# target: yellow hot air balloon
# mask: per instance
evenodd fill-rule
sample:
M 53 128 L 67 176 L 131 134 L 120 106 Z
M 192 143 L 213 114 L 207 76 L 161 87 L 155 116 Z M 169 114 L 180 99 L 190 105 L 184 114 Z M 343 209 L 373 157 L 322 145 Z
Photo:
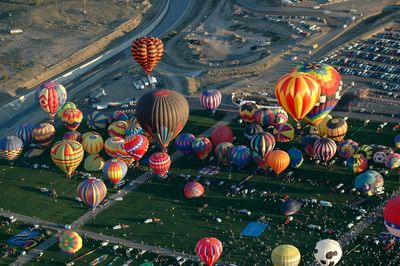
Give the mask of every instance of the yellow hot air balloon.
M 84 149 L 84 150 L 90 154 L 97 154 L 103 149 L 104 143 L 103 139 L 100 135 L 96 134 L 92 134 L 92 135 L 85 137 L 86 138 L 82 141 L 82 145 Z
M 85 159 L 84 164 L 84 169 L 87 171 L 101 171 L 105 163 L 104 159 L 98 154 L 91 154 Z
M 348 128 L 347 122 L 344 119 L 340 118 L 333 118 L 326 123 L 326 132 L 327 136 L 335 141 L 339 141 L 343 140 L 344 137 L 347 132 Z
M 299 265 L 301 259 L 301 255 L 299 250 L 294 246 L 285 244 L 286 245 L 281 245 L 275 248 L 272 252 L 271 256 L 272 262 L 274 266 L 295 266 Z
M 82 248 L 82 239 L 79 235 L 79 234 L 73 231 L 64 231 L 60 237 L 59 240 L 59 246 L 61 250 L 65 253 L 71 254 L 75 254 L 76 252 Z
M 82 160 L 84 155 L 84 150 L 82 146 L 79 142 L 71 140 L 62 140 L 57 142 L 52 146 L 51 151 L 51 158 L 54 163 L 64 172 L 70 177 L 73 171 L 78 167 Z
M 328 121 L 332 119 L 332 116 L 328 114 L 318 125 L 317 127 L 318 129 L 318 135 L 322 137 L 323 137 L 327 135 L 327 125 Z
M 120 151 L 120 146 L 124 144 L 124 139 L 119 137 L 109 137 L 105 142 L 104 146 L 104 150 L 109 156 L 113 158 L 119 158 L 118 151 Z

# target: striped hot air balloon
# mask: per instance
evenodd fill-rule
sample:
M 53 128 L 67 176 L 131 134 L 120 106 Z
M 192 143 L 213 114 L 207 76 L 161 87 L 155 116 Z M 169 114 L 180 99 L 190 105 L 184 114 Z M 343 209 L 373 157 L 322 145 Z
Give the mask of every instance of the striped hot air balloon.
M 82 145 L 84 149 L 84 150 L 90 154 L 97 154 L 103 149 L 104 145 L 104 141 L 102 137 L 100 135 L 96 134 L 93 134 L 88 136 L 82 141 Z
M 112 123 L 111 124 L 108 128 L 108 133 L 110 137 L 118 137 L 123 138 L 125 137 L 125 133 L 128 126 L 128 123 L 124 121 L 116 121 Z
M 8 161 L 12 161 L 18 158 L 21 153 L 23 149 L 23 143 L 21 139 L 16 136 L 7 136 L 0 139 L 0 159 L 3 159 Z
M 91 209 L 93 210 L 103 201 L 106 196 L 107 192 L 107 188 L 105 184 L 102 180 L 93 178 L 89 178 L 84 180 L 78 185 L 77 190 L 77 194 L 80 199 Z
M 332 116 L 328 114 L 323 120 L 319 123 L 317 127 L 318 135 L 321 137 L 327 136 L 327 126 L 328 120 L 329 122 L 332 118 Z
M 301 259 L 301 255 L 300 252 L 295 246 L 285 244 L 287 245 L 281 245 L 275 248 L 272 252 L 271 256 L 272 264 L 275 266 L 295 266 L 299 265 Z
M 400 196 L 397 196 L 389 201 L 386 205 L 383 213 L 384 223 L 386 227 L 391 234 L 397 238 L 400 238 L 400 211 L 399 213 L 400 205 Z
M 239 145 L 233 147 L 230 152 L 230 159 L 232 164 L 234 164 L 240 168 L 241 168 L 245 167 L 248 163 L 251 157 L 251 152 L 249 148 L 243 145 Z
M 112 116 L 112 119 L 115 121 L 122 121 L 129 122 L 129 118 L 127 114 L 125 112 L 121 111 L 115 111 Z
M 103 158 L 98 154 L 91 154 L 85 159 L 84 164 L 84 169 L 87 171 L 93 171 L 93 172 L 102 170 L 103 167 L 105 162 Z
M 328 138 L 321 138 L 317 140 L 316 141 L 313 146 L 314 151 L 318 159 L 325 162 L 330 160 L 335 155 L 337 148 L 337 147 L 336 143 L 332 140 Z
M 177 150 L 186 156 L 190 156 L 194 153 L 192 148 L 192 144 L 196 137 L 192 134 L 188 133 L 183 133 L 185 134 L 181 134 L 176 138 L 175 143 Z
M 206 237 L 201 239 L 197 242 L 196 249 L 196 253 L 199 258 L 207 265 L 209 266 L 213 266 L 217 260 L 218 260 L 222 253 L 223 249 L 222 242 L 216 238 L 210 237 Z
M 25 146 L 26 145 L 30 145 L 33 140 L 33 126 L 30 124 L 24 123 L 16 127 L 15 131 L 15 135 L 19 138 L 21 139 Z
M 55 115 L 60 108 L 65 104 L 67 97 L 67 92 L 65 88 L 60 84 L 56 82 L 50 82 L 39 85 L 35 94 L 35 98 L 37 102 L 42 109 L 44 111 L 49 114 L 51 120 L 53 121 Z
M 340 156 L 344 158 L 348 158 L 354 155 L 358 149 L 358 143 L 350 139 L 348 139 L 341 141 L 338 145 L 338 149 L 337 151 Z
M 284 124 L 278 124 L 274 126 L 273 135 L 274 136 L 276 141 L 279 142 L 287 142 L 293 139 L 294 135 L 294 129 L 291 125 L 287 123 L 282 123 Z
M 257 153 L 262 157 L 264 157 L 270 152 L 274 149 L 276 142 L 275 144 L 275 139 L 273 135 L 267 132 L 260 132 L 253 136 L 252 140 L 251 138 L 250 146 L 253 151 Z
M 294 120 L 298 122 L 304 118 L 312 109 L 319 99 L 321 91 L 321 87 L 319 82 L 316 78 L 309 74 L 296 72 L 292 72 L 283 76 L 276 82 L 275 89 L 276 98 L 277 98 L 281 106 L 292 116 Z
M 374 151 L 373 147 L 372 147 L 368 145 L 363 145 L 359 147 L 356 153 L 363 155 L 367 160 L 371 160 L 373 157 Z
M 301 145 L 304 150 L 310 157 L 311 158 L 315 158 L 316 156 L 315 152 L 314 151 L 313 146 L 316 141 L 317 140 L 321 138 L 318 135 L 314 134 L 310 134 L 302 137 L 301 141 Z
M 206 89 L 202 91 L 199 96 L 200 101 L 204 108 L 212 114 L 215 114 L 216 111 L 221 102 L 222 98 L 222 96 L 219 90 L 215 89 Z
M 393 153 L 388 155 L 385 162 L 385 166 L 389 169 L 395 169 L 400 167 L 400 154 L 396 153 Z
M 88 128 L 94 130 L 98 130 L 103 129 L 107 127 L 111 120 L 110 117 L 103 113 L 99 111 L 94 111 L 88 115 L 86 119 L 87 124 Z
M 73 108 L 73 109 L 77 108 L 75 104 L 72 102 L 66 102 L 57 112 L 57 117 L 61 119 L 62 117 L 62 113 L 65 109 L 69 108 Z
M 248 123 L 252 123 L 255 121 L 255 117 L 254 116 L 256 112 L 259 108 L 257 104 L 252 102 L 246 102 L 240 106 L 239 111 L 240 117 L 242 121 L 243 122 Z
M 33 136 L 34 140 L 40 144 L 40 146 L 44 147 L 48 147 L 50 145 L 54 138 L 55 134 L 55 130 L 54 126 L 48 123 L 41 123 L 36 125 L 35 124 L 33 131 Z
M 134 115 L 132 115 L 129 119 L 129 124 L 130 126 L 141 127 L 141 126 L 138 121 L 136 116 Z
M 98 132 L 94 131 L 87 131 L 89 132 L 84 132 L 86 133 L 82 134 L 82 141 L 87 137 L 88 137 L 94 134 L 97 135 L 101 136 Z
M 69 254 L 74 254 L 82 248 L 82 239 L 79 235 L 79 234 L 73 231 L 64 231 L 59 238 L 59 246 L 62 252 Z
M 294 148 L 292 148 L 287 151 L 288 155 L 289 153 L 290 161 L 290 167 L 297 168 L 301 166 L 303 162 L 303 156 L 302 152 L 298 149 Z
M 119 146 L 124 144 L 124 139 L 119 137 L 111 137 L 106 140 L 104 144 L 104 150 L 107 154 L 108 155 L 113 158 L 117 158 L 118 156 L 118 154 L 117 153 L 120 148 L 121 147 Z
M 159 38 L 148 36 L 150 37 L 142 37 L 134 40 L 131 46 L 131 52 L 134 59 L 143 69 L 149 76 L 153 70 L 162 58 L 164 51 L 164 47 L 162 42 Z
M 275 125 L 280 124 L 287 123 L 288 119 L 288 115 L 286 111 L 282 108 L 275 108 L 273 111 L 275 118 L 273 125 Z
M 278 175 L 288 167 L 290 163 L 290 157 L 288 153 L 284 151 L 280 150 L 273 150 L 267 155 L 267 159 L 268 165 L 272 168 L 274 172 Z
M 82 160 L 84 155 L 84 151 L 82 146 L 79 142 L 71 140 L 62 140 L 57 142 L 52 146 L 51 151 L 51 158 L 54 163 L 65 173 L 70 177 L 73 171 L 78 167 Z
M 231 143 L 227 142 L 222 142 L 217 145 L 214 151 L 217 156 L 218 160 L 224 165 L 229 165 L 231 161 L 230 158 L 230 153 L 232 149 L 235 146 Z
M 265 108 L 260 108 L 255 112 L 254 117 L 255 123 L 256 123 L 262 127 L 265 128 L 269 126 L 274 124 L 275 120 L 275 115 L 273 111 L 269 109 Z
M 162 177 L 166 175 L 171 165 L 171 160 L 169 155 L 165 152 L 159 152 L 152 154 L 149 159 L 149 165 L 150 167 L 153 171 L 155 173 L 160 177 Z
M 326 64 L 320 63 L 305 63 L 296 67 L 291 71 L 307 73 L 312 75 L 320 82 L 321 86 L 321 94 L 318 101 L 310 112 L 306 116 L 304 119 L 307 123 L 314 125 L 318 125 L 336 106 L 341 96 L 342 92 L 342 81 L 339 73 L 333 67 Z
M 346 159 L 346 165 L 349 170 L 350 170 L 355 174 L 361 173 L 367 169 L 368 163 L 367 159 L 363 156 L 359 154 L 354 154 L 354 155 Z
M 201 197 L 204 193 L 204 188 L 200 183 L 196 182 L 190 182 L 186 184 L 184 188 L 184 194 L 186 198 L 192 198 Z
M 208 138 L 204 137 L 198 137 L 193 141 L 192 146 L 193 151 L 200 160 L 203 160 L 208 157 L 212 149 L 212 143 Z
M 69 131 L 64 134 L 63 137 L 64 140 L 74 140 L 80 142 L 82 142 L 82 135 L 79 131 L 73 130 L 75 131 Z
M 125 132 L 125 137 L 127 137 L 131 136 L 135 134 L 142 134 L 143 132 L 143 128 L 139 127 L 141 126 L 133 125 L 129 124 Z
M 75 108 L 67 108 L 66 110 L 65 108 L 62 114 L 61 119 L 65 127 L 69 129 L 70 130 L 74 130 L 78 128 L 83 118 L 83 114 L 82 113 L 79 109 Z
M 262 132 L 263 132 L 263 128 L 257 124 L 253 123 L 246 125 L 244 132 L 243 133 L 246 140 L 250 142 L 253 137 L 254 136 L 259 133 Z
M 135 134 L 125 139 L 124 142 L 123 147 L 126 151 L 133 159 L 137 161 L 141 159 L 143 155 L 147 152 L 149 146 L 149 142 L 147 138 L 144 135 L 140 134 Z
M 110 182 L 114 185 L 118 184 L 125 176 L 127 172 L 128 168 L 126 164 L 123 160 L 116 158 L 118 159 L 111 159 L 106 161 L 102 169 L 103 174 L 108 178 Z
M 327 137 L 328 137 L 335 141 L 339 141 L 343 140 L 344 137 L 347 132 L 348 128 L 347 122 L 344 119 L 340 118 L 334 118 L 330 120 L 329 120 L 326 125 L 327 131 L 326 133 Z

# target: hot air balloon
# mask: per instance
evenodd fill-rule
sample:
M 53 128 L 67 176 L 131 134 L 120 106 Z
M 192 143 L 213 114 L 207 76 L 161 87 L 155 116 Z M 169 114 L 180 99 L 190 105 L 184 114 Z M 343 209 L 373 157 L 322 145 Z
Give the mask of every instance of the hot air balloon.
M 78 185 L 77 190 L 77 194 L 80 199 L 91 209 L 93 210 L 103 201 L 106 196 L 107 192 L 107 188 L 105 184 L 102 180 L 93 178 L 89 178 L 84 180 Z
M 263 128 L 257 124 L 253 123 L 247 125 L 244 131 L 244 137 L 250 142 L 254 135 L 256 135 L 258 133 L 263 132 Z
M 294 199 L 287 199 L 281 204 L 279 209 L 282 214 L 288 216 L 292 215 L 296 213 L 300 210 L 302 204 L 298 201 Z
M 142 68 L 146 73 L 150 76 L 153 70 L 159 62 L 163 56 L 164 50 L 163 42 L 158 38 L 149 36 L 145 36 L 137 39 L 132 42 L 131 48 L 131 52 L 134 59 Z
M 381 150 L 377 151 L 376 151 L 373 156 L 373 162 L 379 164 L 385 164 L 386 160 L 388 154 L 385 152 Z
M 170 157 L 167 153 L 163 152 L 158 152 L 151 155 L 149 161 L 149 165 L 150 167 L 153 171 L 155 173 L 160 177 L 162 177 L 166 175 L 171 165 L 171 161 Z
M 342 86 L 342 81 L 339 73 L 333 67 L 326 64 L 320 63 L 305 63 L 296 67 L 292 70 L 296 72 L 301 72 L 310 74 L 314 77 L 320 82 L 321 88 L 321 93 L 319 99 L 315 105 L 312 109 L 306 116 L 304 120 L 308 123 L 316 126 L 334 109 L 338 102 L 341 96 Z
M 245 167 L 248 163 L 251 157 L 251 152 L 249 148 L 243 145 L 239 145 L 233 147 L 230 152 L 230 159 L 232 164 L 234 164 L 240 168 L 241 168 Z
M 267 155 L 264 157 L 262 157 L 256 153 L 253 153 L 253 159 L 257 165 L 260 169 L 267 170 L 269 168 L 268 161 L 268 155 Z
M 280 150 L 274 150 L 269 153 L 267 158 L 268 164 L 273 170 L 273 171 L 278 175 L 288 167 L 290 163 L 290 158 L 287 152 Z
M 337 148 L 337 147 L 336 143 L 332 140 L 328 138 L 321 138 L 317 140 L 316 141 L 313 146 L 314 152 L 315 152 L 318 159 L 325 162 L 330 160 L 335 155 Z
M 98 171 L 102 170 L 103 167 L 105 162 L 103 158 L 98 154 L 91 154 L 85 159 L 84 164 L 84 169 L 87 171 Z
M 176 138 L 175 143 L 177 150 L 186 156 L 191 156 L 193 153 L 192 144 L 196 137 L 192 134 L 188 133 L 183 133 L 185 134 L 181 134 Z
M 251 140 L 250 145 L 251 149 L 262 157 L 264 157 L 275 148 L 275 139 L 273 135 L 267 132 L 261 132 L 256 134 L 255 134 Z
M 82 134 L 82 141 L 87 137 L 88 137 L 94 134 L 94 135 L 98 135 L 101 136 L 98 132 L 94 131 L 87 131 L 89 132 L 84 132 L 86 133 Z
M 281 142 L 287 142 L 293 139 L 294 135 L 294 129 L 291 125 L 287 123 L 282 123 L 284 124 L 279 124 L 275 125 L 273 132 L 273 134 L 275 138 L 276 141 Z
M 102 150 L 104 146 L 104 142 L 102 137 L 101 136 L 96 134 L 92 134 L 84 139 L 82 142 L 82 147 L 83 145 L 84 150 L 90 154 L 97 154 Z
M 125 164 L 129 167 L 131 167 L 135 161 L 132 157 L 125 149 L 123 144 L 120 144 L 120 145 L 116 153 L 116 158 L 120 159 L 125 162 Z
M 400 167 L 400 154 L 396 153 L 393 153 L 388 155 L 385 162 L 385 166 L 389 169 L 395 169 L 399 167 Z
M 231 143 L 227 142 L 223 142 L 218 144 L 214 151 L 217 156 L 218 160 L 224 165 L 229 165 L 231 161 L 230 158 L 230 153 L 232 149 L 235 146 Z
M 363 146 L 359 147 L 356 153 L 363 155 L 367 160 L 371 160 L 373 158 L 374 150 L 371 146 L 367 145 L 361 145 Z
M 200 160 L 203 160 L 208 157 L 212 149 L 212 144 L 210 140 L 208 138 L 204 137 L 197 137 L 199 138 L 195 138 L 192 144 L 192 148 L 194 153 Z
M 394 139 L 395 147 L 398 149 L 400 149 L 400 134 L 397 134 Z
M 330 239 L 325 239 L 317 242 L 317 243 L 314 250 L 314 256 L 318 264 L 322 266 L 328 266 L 326 265 L 332 266 L 336 265 L 340 260 L 342 256 L 342 249 L 340 245 L 337 241 Z
M 294 148 L 292 148 L 287 151 L 288 155 L 289 153 L 290 161 L 290 167 L 297 168 L 301 166 L 303 162 L 303 156 L 302 152 L 298 149 Z
M 382 188 L 384 184 L 384 180 L 381 174 L 373 170 L 366 170 L 366 171 L 357 176 L 355 180 L 355 188 L 364 193 L 367 193 L 371 195 Z
M 186 198 L 192 198 L 201 197 L 204 193 L 204 188 L 200 183 L 196 182 L 190 182 L 186 184 L 184 188 L 184 194 Z
M 322 137 L 326 136 L 327 134 L 327 126 L 328 120 L 329 122 L 332 118 L 332 116 L 328 114 L 318 125 L 317 127 L 318 131 L 318 135 Z
M 129 124 L 125 132 L 125 137 L 127 137 L 131 136 L 135 134 L 141 134 L 143 133 L 143 129 L 139 126 L 131 125 Z
M 121 111 L 115 111 L 112 116 L 112 119 L 115 121 L 124 121 L 128 123 L 129 122 L 129 118 L 127 114 L 125 112 Z
M 82 146 L 79 142 L 71 140 L 62 140 L 57 142 L 52 146 L 51 151 L 51 158 L 54 163 L 65 173 L 70 177 L 73 171 L 78 167 L 82 160 L 84 155 L 84 151 Z
M 350 139 L 346 139 L 346 140 L 341 141 L 338 145 L 337 151 L 340 156 L 344 158 L 348 158 L 354 155 L 358 149 L 358 143 Z
M 275 119 L 273 125 L 281 124 L 283 123 L 287 123 L 288 119 L 288 115 L 286 111 L 282 108 L 274 108 L 273 111 Z
M 353 172 L 355 174 L 361 173 L 362 172 L 366 170 L 368 165 L 367 159 L 363 156 L 359 154 L 355 154 L 347 159 L 346 160 L 346 164 L 347 168 Z
M 398 238 L 400 237 L 400 211 L 399 213 L 400 205 L 400 196 L 397 196 L 389 201 L 386 206 L 385 206 L 383 215 L 384 217 L 384 223 L 389 232 L 394 236 Z
M 139 123 L 142 127 L 161 148 L 167 148 L 169 144 L 180 132 L 186 124 L 189 116 L 189 106 L 187 101 L 184 96 L 174 91 L 166 89 L 160 90 L 153 90 L 141 96 L 137 104 L 136 111 L 136 116 Z
M 316 156 L 316 154 L 313 147 L 314 143 L 320 138 L 318 135 L 314 134 L 310 134 L 302 137 L 301 141 L 301 145 L 304 150 L 311 158 L 315 158 Z
M 131 156 L 134 160 L 139 161 L 143 155 L 147 152 L 149 146 L 149 142 L 147 138 L 144 135 L 140 134 L 136 134 L 129 137 L 125 139 L 123 146 L 123 147 Z
M 33 136 L 34 140 L 40 144 L 40 146 L 44 147 L 48 147 L 50 145 L 54 138 L 55 134 L 55 130 L 54 126 L 48 123 L 41 123 L 36 125 L 35 124 L 33 131 Z
M 106 140 L 104 144 L 104 150 L 109 156 L 113 158 L 117 158 L 118 156 L 118 154 L 117 153 L 120 148 L 121 147 L 119 146 L 124 144 L 124 139 L 119 137 L 111 137 Z
M 295 266 L 299 265 L 301 259 L 301 255 L 299 251 L 295 246 L 285 244 L 287 245 L 281 245 L 277 247 L 272 251 L 271 258 L 272 262 L 274 266 Z
M 69 131 L 64 134 L 63 137 L 64 140 L 74 140 L 80 142 L 82 141 L 82 135 L 79 131 L 73 130 L 75 131 Z
M 15 131 L 15 135 L 22 140 L 22 141 L 24 145 L 30 145 L 33 139 L 33 125 L 24 123 L 16 127 Z
M 78 128 L 83 118 L 83 114 L 82 113 L 79 109 L 75 108 L 67 108 L 66 110 L 65 108 L 62 114 L 61 119 L 65 127 L 71 130 L 74 130 Z
M 65 109 L 70 108 L 74 109 L 77 108 L 75 104 L 72 102 L 66 102 L 62 107 L 58 109 L 57 113 L 57 117 L 61 119 L 62 117 L 62 113 Z
M 222 242 L 216 238 L 210 237 L 200 239 L 197 243 L 196 248 L 196 253 L 199 258 L 207 265 L 209 266 L 213 266 L 217 260 L 218 260 L 222 253 L 223 249 Z
M 347 132 L 348 128 L 347 122 L 344 119 L 340 118 L 334 118 L 330 120 L 329 120 L 326 125 L 327 130 L 326 135 L 330 138 L 335 141 L 339 141 L 343 140 L 344 137 Z
M 216 111 L 221 102 L 222 98 L 222 96 L 218 89 L 206 89 L 202 91 L 199 96 L 200 101 L 204 108 L 212 114 L 215 114 Z
M 103 174 L 108 178 L 110 182 L 114 185 L 118 184 L 125 176 L 127 172 L 127 166 L 124 161 L 121 161 L 123 160 L 116 158 L 118 159 L 111 159 L 106 161 L 102 169 Z
M 94 130 L 98 130 L 106 128 L 110 122 L 110 117 L 103 113 L 99 111 L 94 111 L 88 115 L 86 119 L 87 125 L 90 129 Z
M 211 139 L 213 146 L 217 146 L 219 143 L 226 142 L 233 142 L 234 136 L 232 131 L 230 127 L 225 125 L 221 125 L 214 128 L 211 133 Z
M 67 91 L 62 85 L 55 82 L 50 82 L 39 85 L 36 91 L 35 98 L 42 110 L 49 114 L 51 121 L 54 121 L 54 117 L 58 110 L 65 104 L 67 97 Z
M 260 108 L 255 112 L 254 117 L 255 123 L 256 123 L 262 127 L 265 128 L 269 126 L 274 124 L 275 120 L 275 115 L 273 111 L 269 109 L 265 108 Z
M 79 235 L 79 234 L 73 231 L 64 231 L 59 238 L 59 246 L 62 252 L 69 254 L 74 254 L 82 248 L 82 239 Z
M 240 117 L 243 122 L 248 123 L 253 123 L 255 120 L 254 116 L 259 107 L 258 106 L 256 103 L 252 102 L 246 102 L 240 106 L 239 111 Z
M 129 124 L 130 126 L 141 127 L 141 126 L 138 121 L 135 115 L 132 115 L 129 119 Z
M 321 87 L 319 81 L 310 74 L 296 72 L 292 72 L 283 76 L 276 82 L 275 89 L 276 98 L 277 98 L 281 106 L 292 116 L 294 120 L 298 122 L 304 118 L 313 108 L 318 101 L 320 96 L 321 91 Z
M 0 139 L 0 159 L 3 159 L 8 161 L 12 161 L 18 158 L 21 153 L 23 149 L 23 143 L 21 139 L 15 136 L 8 136 Z
M 111 124 L 108 128 L 108 133 L 110 137 L 118 137 L 123 138 L 125 137 L 125 133 L 128 126 L 128 123 L 124 121 L 116 121 L 112 123 Z

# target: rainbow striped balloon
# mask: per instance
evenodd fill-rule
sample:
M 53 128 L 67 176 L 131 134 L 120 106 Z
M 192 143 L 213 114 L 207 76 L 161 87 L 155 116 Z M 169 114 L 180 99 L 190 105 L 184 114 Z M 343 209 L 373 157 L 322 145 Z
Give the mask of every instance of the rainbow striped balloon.
M 230 152 L 230 157 L 231 163 L 232 163 L 236 165 L 240 168 L 242 168 L 247 165 L 251 157 L 251 152 L 249 148 L 243 145 L 240 145 L 233 147 Z
M 25 146 L 26 145 L 30 145 L 33 139 L 33 126 L 30 124 L 24 123 L 16 127 L 15 131 L 15 135 L 19 138 L 21 139 Z
M 0 159 L 4 159 L 8 161 L 12 161 L 18 158 L 21 153 L 23 149 L 23 143 L 21 139 L 15 136 L 8 136 L 1 139 L 0 140 Z
M 119 137 L 111 137 L 106 140 L 104 146 L 104 150 L 109 156 L 113 158 L 117 158 L 118 156 L 117 152 L 119 151 L 120 147 L 120 146 L 124 144 L 124 139 Z
M 353 172 L 354 174 L 358 174 L 366 170 L 368 165 L 367 159 L 363 156 L 359 154 L 355 154 L 345 160 L 347 168 Z
M 51 151 L 51 158 L 54 163 L 65 173 L 70 177 L 73 171 L 78 167 L 82 160 L 84 155 L 84 151 L 82 146 L 79 142 L 71 140 L 62 140 L 57 142 L 52 146 Z
M 63 252 L 69 254 L 74 254 L 82 248 L 82 239 L 79 235 L 79 234 L 73 231 L 64 231 L 60 237 L 59 238 L 59 246 L 62 251 Z
M 114 121 L 108 128 L 108 133 L 110 137 L 117 137 L 124 138 L 125 136 L 126 130 L 128 127 L 128 123 L 124 121 Z
M 203 160 L 207 158 L 210 153 L 212 149 L 212 143 L 209 138 L 203 137 L 198 137 L 197 139 L 196 137 L 192 143 L 192 148 L 195 155 L 201 160 Z
M 282 124 L 279 124 L 275 125 L 273 132 L 273 134 L 275 138 L 276 141 L 281 142 L 287 142 L 293 139 L 294 135 L 294 129 L 290 124 L 286 123 Z
M 87 125 L 90 129 L 95 130 L 105 129 L 110 122 L 110 117 L 99 111 L 94 111 L 88 115 L 86 119 Z
M 58 109 L 57 113 L 57 117 L 61 119 L 62 117 L 62 113 L 65 109 L 70 108 L 77 108 L 75 104 L 72 102 L 66 102 L 62 107 Z
M 83 181 L 78 185 L 77 190 L 77 194 L 80 199 L 90 208 L 93 210 L 103 201 L 106 196 L 107 192 L 107 188 L 105 184 L 102 180 L 93 178 L 90 178 Z
M 199 99 L 204 108 L 212 114 L 215 114 L 216 111 L 221 102 L 222 98 L 222 96 L 219 90 L 215 89 L 206 89 L 202 91 L 199 96 Z
M 257 110 L 254 115 L 255 123 L 256 123 L 264 128 L 265 128 L 273 124 L 274 124 L 275 119 L 275 115 L 273 111 L 269 109 L 265 108 L 261 108 Z
M 221 142 L 223 143 L 219 143 L 215 149 L 214 152 L 216 154 L 219 161 L 220 162 L 224 165 L 229 165 L 231 161 L 230 160 L 230 153 L 232 149 L 235 146 L 231 143 L 227 142 Z
M 86 137 L 85 138 L 82 142 L 82 147 L 83 145 L 84 150 L 90 154 L 96 154 L 100 152 L 103 148 L 104 147 L 104 143 L 103 139 L 100 135 L 96 134 L 93 134 Z
M 115 185 L 121 181 L 125 176 L 127 172 L 128 169 L 126 164 L 123 160 L 116 158 L 118 159 L 111 159 L 106 161 L 104 165 L 102 170 L 104 175 L 106 176 L 113 185 Z
M 355 154 L 357 152 L 358 148 L 358 143 L 350 139 L 348 139 L 341 141 L 338 145 L 338 149 L 337 151 L 340 156 L 344 158 L 348 158 Z
M 82 113 L 79 109 L 75 108 L 67 108 L 66 110 L 65 108 L 62 114 L 61 119 L 65 127 L 71 130 L 74 130 L 78 128 L 83 118 L 83 114 Z
M 192 144 L 196 137 L 192 134 L 188 133 L 183 133 L 185 134 L 181 134 L 176 138 L 175 143 L 176 146 L 178 151 L 187 156 L 193 155 L 193 153 Z
M 54 138 L 55 134 L 55 130 L 54 126 L 48 123 L 42 123 L 35 125 L 33 131 L 33 136 L 34 140 L 38 142 L 42 147 L 47 147 L 50 145 Z

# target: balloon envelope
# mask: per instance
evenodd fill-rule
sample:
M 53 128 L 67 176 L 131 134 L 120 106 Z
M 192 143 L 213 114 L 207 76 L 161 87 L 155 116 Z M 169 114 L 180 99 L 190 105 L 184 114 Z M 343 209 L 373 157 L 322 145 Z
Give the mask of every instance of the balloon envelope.
M 216 238 L 210 237 L 200 239 L 197 243 L 196 248 L 196 253 L 199 258 L 205 263 L 209 266 L 213 266 L 216 261 L 218 260 L 222 253 L 223 249 L 222 242 Z
M 318 264 L 324 266 L 329 265 L 333 266 L 337 264 L 340 260 L 343 254 L 342 249 L 340 245 L 337 241 L 330 239 L 325 239 L 317 242 L 317 243 L 314 250 L 314 256 Z
M 252 102 L 245 102 L 244 104 L 240 106 L 239 111 L 240 117 L 243 122 L 248 123 L 253 123 L 255 120 L 254 115 L 255 113 L 258 109 L 259 108 L 257 104 Z
M 23 149 L 23 143 L 21 139 L 15 136 L 8 136 L 0 139 L 0 159 L 4 159 L 8 161 L 12 161 L 18 158 L 21 153 Z
M 211 139 L 213 146 L 215 146 L 216 147 L 219 143 L 224 142 L 228 142 L 232 143 L 234 137 L 233 132 L 230 127 L 225 125 L 221 125 L 221 126 L 216 127 L 212 130 L 211 135 Z
M 285 244 L 287 245 L 281 245 L 275 248 L 272 252 L 271 256 L 272 262 L 274 266 L 295 266 L 299 265 L 301 259 L 301 255 L 300 252 L 295 246 Z
M 219 90 L 215 89 L 206 89 L 202 91 L 199 96 L 200 101 L 204 108 L 211 113 L 214 114 L 221 102 L 222 98 L 222 96 Z
M 69 176 L 71 176 L 72 172 L 78 167 L 82 160 L 84 155 L 84 150 L 82 146 L 79 142 L 71 140 L 62 140 L 57 142 L 52 146 L 51 151 L 51 158 L 54 163 L 65 173 Z
M 287 151 L 288 155 L 289 153 L 290 161 L 290 167 L 297 168 L 301 166 L 303 162 L 303 156 L 301 151 L 295 148 L 292 148 Z
M 337 151 L 340 156 L 344 158 L 348 158 L 355 154 L 358 149 L 358 143 L 350 139 L 346 139 L 346 140 L 341 141 L 338 145 Z
M 178 151 L 179 151 L 184 155 L 189 156 L 193 154 L 193 150 L 192 145 L 196 137 L 192 134 L 188 133 L 183 133 L 185 134 L 181 134 L 176 138 L 175 143 L 176 146 Z
M 126 163 L 122 160 L 117 158 L 115 159 L 111 159 L 106 161 L 102 169 L 104 175 L 108 178 L 110 182 L 114 185 L 118 184 L 125 176 L 127 172 L 127 168 L 128 170 Z
M 164 46 L 162 41 L 158 38 L 149 36 L 145 36 L 137 39 L 132 42 L 131 49 L 131 53 L 134 59 L 142 68 L 149 76 L 153 70 L 157 65 L 161 59 L 163 55 L 164 51 Z
M 287 152 L 280 150 L 274 150 L 269 153 L 267 158 L 268 164 L 273 170 L 277 175 L 278 175 L 288 167 L 290 163 L 290 157 Z
M 317 140 L 316 141 L 313 146 L 314 151 L 318 159 L 322 161 L 329 161 L 335 155 L 337 148 L 337 147 L 336 143 L 332 140 L 328 138 L 321 138 Z
M 89 179 L 84 180 L 78 185 L 77 190 L 77 194 L 78 196 L 89 208 L 94 209 L 103 201 L 106 196 L 107 193 L 107 189 L 105 184 L 102 180 L 93 178 L 89 178 Z
M 158 152 L 151 155 L 149 161 L 149 165 L 152 170 L 159 176 L 162 177 L 166 175 L 171 165 L 171 159 L 169 155 L 165 152 Z
M 64 231 L 59 238 L 59 246 L 62 251 L 63 252 L 69 254 L 74 254 L 82 248 L 82 239 L 79 235 L 79 234 L 73 231 Z
M 24 123 L 16 127 L 15 131 L 15 135 L 22 140 L 23 144 L 26 145 L 30 145 L 33 140 L 33 126 L 30 124 Z
M 289 199 L 285 201 L 280 205 L 280 212 L 285 215 L 288 216 L 292 215 L 296 213 L 300 210 L 301 206 L 301 203 L 294 199 Z
M 399 213 L 400 206 L 400 196 L 397 196 L 389 201 L 386 206 L 385 206 L 383 215 L 384 219 L 384 223 L 389 232 L 394 236 L 398 238 L 400 237 L 400 211 Z
M 204 193 L 204 188 L 200 183 L 196 182 L 190 182 L 186 184 L 184 188 L 184 194 L 186 198 L 192 198 L 201 197 Z
M 275 144 L 275 139 L 273 135 L 267 132 L 261 132 L 254 135 L 251 140 L 250 145 L 253 151 L 257 153 L 262 157 L 264 157 L 274 149 L 276 142 Z
M 245 167 L 248 163 L 251 157 L 251 152 L 249 148 L 243 145 L 239 145 L 233 147 L 230 152 L 230 158 L 231 162 L 240 168 L 241 168 Z
M 210 140 L 208 138 L 204 137 L 199 137 L 195 139 L 192 144 L 192 148 L 197 157 L 201 160 L 203 160 L 208 157 L 212 149 L 212 144 Z
M 110 117 L 103 113 L 99 111 L 94 111 L 88 115 L 86 119 L 87 125 L 90 129 L 94 130 L 98 130 L 106 128 L 110 122 Z

